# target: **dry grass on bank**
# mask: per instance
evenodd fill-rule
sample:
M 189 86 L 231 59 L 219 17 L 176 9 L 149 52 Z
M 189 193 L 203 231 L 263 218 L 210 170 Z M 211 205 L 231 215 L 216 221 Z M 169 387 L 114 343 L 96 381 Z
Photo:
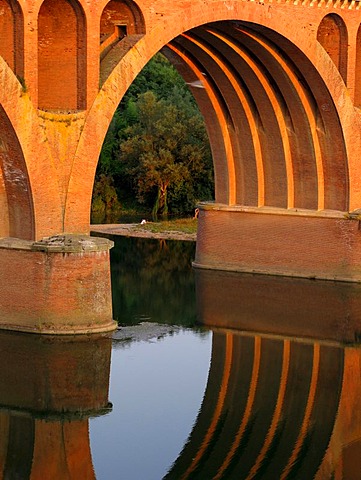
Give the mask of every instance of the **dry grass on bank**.
M 193 218 L 187 218 L 183 219 L 179 219 L 167 221 L 152 222 L 148 222 L 139 226 L 142 230 L 146 230 L 152 233 L 175 232 L 185 233 L 190 234 L 196 234 L 197 232 L 198 220 Z

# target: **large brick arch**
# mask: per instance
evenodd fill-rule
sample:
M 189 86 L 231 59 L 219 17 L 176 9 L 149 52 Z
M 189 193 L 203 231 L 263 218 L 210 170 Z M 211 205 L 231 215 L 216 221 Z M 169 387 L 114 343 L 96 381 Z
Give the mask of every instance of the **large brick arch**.
M 253 3 L 214 2 L 208 10 L 199 2 L 194 2 L 180 23 L 177 19 L 158 24 L 124 55 L 103 85 L 89 113 L 79 144 L 70 180 L 65 215 L 65 228 L 71 230 L 76 225 L 87 223 L 81 219 L 85 209 L 89 212 L 95 170 L 103 139 L 115 110 L 126 90 L 145 64 L 156 52 L 165 47 L 167 53 L 191 85 L 199 104 L 205 115 L 213 152 L 216 181 L 216 201 L 230 205 L 261 205 L 291 208 L 345 210 L 349 208 L 349 174 L 346 148 L 353 109 L 335 65 L 316 41 L 311 42 L 298 26 L 298 21 L 283 13 L 267 17 Z M 343 118 L 348 124 L 344 129 Z
M 47 234 L 62 232 L 62 214 L 57 182 L 54 167 L 49 161 L 42 161 L 49 157 L 42 130 L 39 128 L 37 113 L 23 87 L 13 72 L 4 60 L 0 58 L 0 205 L 2 209 L 2 219 L 0 223 L 0 236 L 10 236 L 27 239 L 41 238 Z
M 34 238 L 35 232 L 35 225 L 31 189 L 27 170 L 23 153 L 17 137 L 9 119 L 1 105 L 0 108 L 0 165 L 2 181 L 2 206 L 6 208 L 5 212 L 6 222 L 1 225 L 3 231 L 1 236 L 9 236 L 30 239 Z
M 180 70 L 187 69 L 189 81 L 201 82 L 210 92 L 206 99 L 198 87 L 193 90 L 199 99 L 208 125 L 220 125 L 220 137 L 228 139 L 228 152 L 226 142 L 222 153 L 219 148 L 222 143 L 219 138 L 212 142 L 214 135 L 210 136 L 215 160 L 220 162 L 219 167 L 215 162 L 215 172 L 222 175 L 228 162 L 228 184 L 218 185 L 218 201 L 229 204 L 294 208 L 346 210 L 347 206 L 347 165 L 343 137 L 335 108 L 322 80 L 316 78 L 306 57 L 286 39 L 272 31 L 248 22 L 219 22 L 194 29 L 178 37 L 168 45 L 169 50 L 185 65 L 180 65 Z M 326 138 L 334 138 L 331 145 Z M 340 164 L 335 166 L 335 157 Z M 228 198 L 223 195 L 228 189 Z M 312 84 L 308 78 L 312 73 Z M 327 101 L 327 109 L 322 107 Z

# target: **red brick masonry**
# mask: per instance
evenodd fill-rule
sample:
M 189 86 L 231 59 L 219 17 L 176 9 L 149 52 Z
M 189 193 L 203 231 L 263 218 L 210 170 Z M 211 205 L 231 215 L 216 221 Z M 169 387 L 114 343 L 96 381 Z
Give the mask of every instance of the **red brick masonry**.
M 314 278 L 356 282 L 361 280 L 361 234 L 358 217 L 353 217 L 339 212 L 283 209 L 279 208 L 231 207 L 218 204 L 210 204 L 201 206 L 196 255 L 194 266 L 201 268 Z
M 53 237 L 37 242 L 9 238 L 0 240 L 0 276 L 2 280 L 0 294 L 0 328 L 30 332 L 56 334 L 93 333 L 113 330 L 117 324 L 112 320 L 112 311 L 109 254 L 112 244 L 109 240 L 91 237 L 66 235 Z

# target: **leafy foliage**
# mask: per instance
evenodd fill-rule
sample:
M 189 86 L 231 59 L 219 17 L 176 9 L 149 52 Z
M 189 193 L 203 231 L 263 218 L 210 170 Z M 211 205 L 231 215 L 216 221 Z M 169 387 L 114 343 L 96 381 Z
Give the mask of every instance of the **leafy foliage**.
M 100 223 L 100 220 L 104 219 L 108 220 L 108 217 L 119 216 L 121 210 L 120 205 L 116 191 L 112 183 L 112 177 L 107 177 L 104 173 L 100 174 L 96 183 L 94 187 L 92 203 L 92 214 L 94 223 Z
M 96 206 L 95 192 L 99 190 L 98 183 L 108 179 L 110 185 L 114 184 L 118 199 L 125 205 L 137 204 L 147 210 L 152 210 L 154 217 L 170 213 L 179 215 L 192 212 L 198 201 L 212 198 L 214 186 L 212 160 L 203 118 L 200 113 L 191 94 L 183 80 L 162 54 L 157 54 L 147 65 L 135 80 L 118 108 L 109 128 L 99 160 L 94 191 L 92 213 Z

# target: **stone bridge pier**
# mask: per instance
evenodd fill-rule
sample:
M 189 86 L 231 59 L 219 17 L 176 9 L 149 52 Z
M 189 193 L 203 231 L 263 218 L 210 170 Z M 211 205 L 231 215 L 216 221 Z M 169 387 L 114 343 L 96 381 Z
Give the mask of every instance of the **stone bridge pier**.
M 361 206 L 360 156 L 361 148 L 361 28 L 360 2 L 353 0 L 222 0 L 167 1 L 163 0 L 0 0 L 0 236 L 4 239 L 0 244 L 0 327 L 21 329 L 32 298 L 33 319 L 26 323 L 25 331 L 88 331 L 112 328 L 109 283 L 109 246 L 90 246 L 86 238 L 74 240 L 79 250 L 68 251 L 70 235 L 87 235 L 94 175 L 103 140 L 119 102 L 141 69 L 161 49 L 188 83 L 205 118 L 214 161 L 215 183 L 215 203 L 200 205 L 199 228 L 195 266 L 202 268 L 241 271 L 360 282 L 361 278 L 361 248 L 358 210 Z M 78 285 L 99 284 L 92 295 Z M 71 311 L 87 320 L 70 322 Z

